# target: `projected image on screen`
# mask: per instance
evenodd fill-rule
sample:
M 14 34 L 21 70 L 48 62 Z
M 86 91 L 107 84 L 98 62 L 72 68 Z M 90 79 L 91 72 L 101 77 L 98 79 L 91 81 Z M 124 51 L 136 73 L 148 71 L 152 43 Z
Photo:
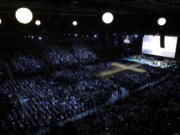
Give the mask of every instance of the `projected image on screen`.
M 177 40 L 178 38 L 177 37 L 169 36 L 165 36 L 164 46 L 166 47 L 162 48 L 161 49 L 160 42 L 160 36 L 145 35 L 143 39 L 142 53 L 147 54 L 160 56 L 164 57 L 175 58 L 176 48 L 177 44 Z

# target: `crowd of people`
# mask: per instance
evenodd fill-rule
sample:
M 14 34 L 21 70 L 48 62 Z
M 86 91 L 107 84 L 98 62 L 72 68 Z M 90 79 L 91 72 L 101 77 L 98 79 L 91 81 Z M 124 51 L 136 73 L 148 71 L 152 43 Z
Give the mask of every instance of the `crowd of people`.
M 11 62 L 13 63 L 11 63 L 14 68 L 15 71 L 28 71 L 37 70 L 41 68 L 45 67 L 45 63 L 38 58 L 34 57 L 26 56 L 20 56 L 18 57 Z
M 175 74 L 167 80 L 163 82 L 159 85 L 153 87 L 147 88 L 143 91 L 140 91 L 131 95 L 130 97 L 123 101 L 118 102 L 113 105 L 107 106 L 100 112 L 87 117 L 70 124 L 74 126 L 74 127 L 79 135 L 101 134 L 106 135 L 106 134 L 111 135 L 126 135 L 137 134 L 158 135 L 162 134 L 175 135 L 180 135 L 180 130 L 179 126 L 180 122 L 180 115 L 179 117 L 180 109 L 179 107 L 180 103 L 179 78 Z
M 89 46 L 84 44 L 67 46 L 52 45 L 45 47 L 40 48 L 42 49 L 32 48 L 25 52 L 15 52 L 12 54 L 7 54 L 0 58 L 0 82 L 0 95 L 6 95 L 4 100 L 0 100 L 0 106 L 5 104 L 8 100 L 7 111 L 5 106 L 4 108 L 3 114 L 0 114 L 0 134 L 4 135 L 19 134 L 27 135 L 34 134 L 50 134 L 55 130 L 59 130 L 57 126 L 59 122 L 64 121 L 76 115 L 91 109 L 93 109 L 105 104 L 114 91 L 118 91 L 123 87 L 130 91 L 130 92 L 144 85 L 145 84 L 159 79 L 165 75 L 165 73 L 174 74 L 167 69 L 163 69 L 147 66 L 149 65 L 142 65 L 138 68 L 146 69 L 147 73 L 137 73 L 129 70 L 117 74 L 107 79 L 96 76 L 97 73 L 112 68 L 110 63 L 115 62 L 106 56 L 102 61 L 100 55 Z M 87 131 L 86 133 L 82 132 L 85 135 L 89 131 L 94 130 L 93 132 L 105 131 L 113 133 L 114 132 L 120 133 L 121 129 L 117 130 L 118 121 L 122 121 L 127 119 L 124 115 L 128 117 L 134 116 L 133 112 L 128 112 L 131 108 L 134 105 L 132 109 L 136 110 L 141 104 L 141 99 L 138 99 L 137 95 L 143 95 L 142 99 L 148 98 L 146 93 L 136 95 L 134 98 L 130 98 L 128 102 L 121 106 L 119 102 L 118 103 L 104 108 L 105 112 L 96 113 L 77 122 L 79 125 L 77 129 L 79 132 L 83 131 Z M 118 63 L 124 63 L 131 64 L 134 62 L 125 62 L 118 59 Z M 159 84 L 164 86 L 157 89 L 164 89 L 167 85 Z M 31 72 L 35 72 L 31 76 L 24 73 L 31 73 Z M 156 88 L 152 88 L 146 91 L 152 91 Z M 174 88 L 173 84 L 170 80 L 169 83 Z M 42 71 L 47 71 L 42 74 L 39 73 Z M 129 126 L 128 120 L 125 125 Z M 134 99 L 137 103 L 132 103 Z M 122 129 L 122 130 L 126 131 L 128 128 Z M 133 105 L 128 104 L 130 101 Z M 20 76 L 16 76 L 19 74 L 23 74 Z M 111 117 L 115 117 L 112 120 Z

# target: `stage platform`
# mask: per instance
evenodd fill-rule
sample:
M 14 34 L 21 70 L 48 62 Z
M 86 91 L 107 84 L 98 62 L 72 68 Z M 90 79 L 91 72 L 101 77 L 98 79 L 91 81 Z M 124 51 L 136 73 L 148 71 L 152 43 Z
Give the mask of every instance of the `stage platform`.
M 173 59 L 172 61 L 164 60 L 163 61 L 152 59 L 144 58 L 140 56 L 134 56 L 127 58 L 125 58 L 121 59 L 127 61 L 131 62 L 135 62 L 141 64 L 149 65 L 149 66 L 161 68 L 165 69 L 170 68 L 176 66 L 175 62 Z

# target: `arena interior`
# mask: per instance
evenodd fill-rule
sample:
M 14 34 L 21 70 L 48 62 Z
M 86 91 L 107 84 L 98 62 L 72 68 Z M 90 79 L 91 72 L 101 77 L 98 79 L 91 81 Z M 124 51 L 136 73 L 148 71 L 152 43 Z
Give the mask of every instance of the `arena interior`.
M 179 18 L 180 10 L 180 2 L 176 0 L 67 0 L 2 0 L 0 3 L 0 135 L 135 135 L 180 135 L 180 82 L 178 81 L 180 78 L 180 35 L 180 22 Z

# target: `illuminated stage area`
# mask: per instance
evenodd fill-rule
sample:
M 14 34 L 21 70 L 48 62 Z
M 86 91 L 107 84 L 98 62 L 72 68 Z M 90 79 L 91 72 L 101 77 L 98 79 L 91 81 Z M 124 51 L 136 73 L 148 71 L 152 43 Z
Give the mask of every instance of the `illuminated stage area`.
M 125 60 L 131 62 L 136 62 L 136 63 L 148 65 L 153 67 L 164 68 L 169 68 L 176 67 L 176 61 L 174 60 L 170 60 L 166 59 L 161 61 L 162 60 L 155 60 L 155 58 L 151 57 L 149 57 L 141 55 L 139 56 L 133 56 L 128 58 L 124 58 L 121 60 Z

